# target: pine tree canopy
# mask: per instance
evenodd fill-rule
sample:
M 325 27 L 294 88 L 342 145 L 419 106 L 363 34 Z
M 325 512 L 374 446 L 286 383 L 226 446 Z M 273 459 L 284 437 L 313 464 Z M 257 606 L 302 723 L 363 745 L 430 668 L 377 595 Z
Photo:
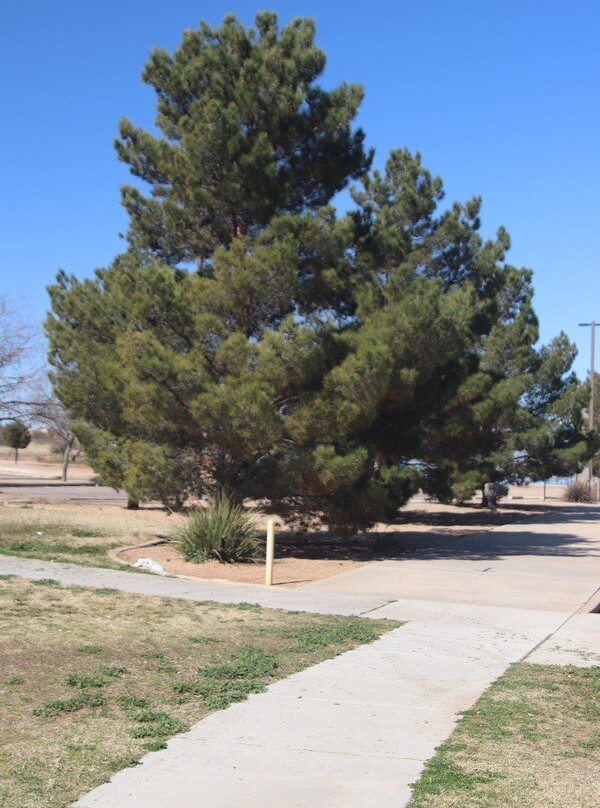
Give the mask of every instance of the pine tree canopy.
M 251 32 L 228 16 L 220 29 L 189 31 L 173 55 L 155 50 L 143 75 L 158 93 L 158 138 L 123 122 L 117 152 L 150 187 L 150 197 L 125 187 L 122 198 L 130 216 L 129 250 L 84 282 L 61 272 L 50 290 L 52 309 L 47 322 L 55 389 L 62 403 L 79 422 L 76 429 L 91 464 L 105 483 L 125 489 L 133 500 L 158 499 L 176 508 L 186 500 L 221 488 L 234 497 L 264 500 L 269 509 L 303 525 L 319 517 L 336 530 L 351 531 L 391 518 L 418 487 L 443 500 L 466 499 L 488 481 L 537 479 L 578 469 L 592 450 L 581 419 L 586 391 L 570 371 L 575 351 L 564 335 L 538 349 L 531 272 L 508 264 L 509 237 L 504 228 L 487 241 L 480 234 L 480 198 L 443 207 L 443 182 L 423 167 L 420 156 L 403 149 L 392 151 L 383 170 L 371 172 L 362 132 L 351 128 L 363 91 L 349 84 L 327 92 L 313 83 L 324 69 L 324 54 L 315 46 L 313 22 L 298 19 L 279 30 L 274 13 L 260 13 Z M 329 204 L 334 194 L 354 178 L 353 208 L 341 217 Z
M 233 16 L 227 16 L 219 30 L 202 23 L 198 29 L 185 31 L 182 42 L 173 55 L 159 48 L 153 51 L 142 77 L 157 93 L 156 125 L 162 136 L 157 137 L 122 119 L 116 146 L 119 158 L 129 165 L 132 173 L 150 185 L 151 195 L 147 198 L 133 185 L 122 188 L 122 201 L 130 217 L 129 242 L 170 264 L 191 260 L 202 267 L 217 246 L 229 244 L 237 236 L 259 231 L 278 213 L 295 213 L 321 207 L 351 179 L 359 177 L 368 169 L 372 155 L 364 152 L 362 130 L 351 127 L 364 93 L 359 85 L 345 84 L 326 92 L 315 83 L 325 67 L 325 53 L 314 44 L 314 21 L 298 18 L 278 31 L 276 14 L 261 11 L 256 17 L 256 29 L 247 31 Z

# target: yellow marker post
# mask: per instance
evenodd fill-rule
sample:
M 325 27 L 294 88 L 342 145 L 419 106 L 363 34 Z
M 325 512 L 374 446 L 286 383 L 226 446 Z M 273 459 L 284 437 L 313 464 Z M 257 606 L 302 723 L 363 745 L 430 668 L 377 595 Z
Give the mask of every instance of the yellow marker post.
M 273 583 L 273 571 L 274 549 L 275 542 L 274 521 L 273 519 L 269 519 L 267 523 L 266 559 L 265 578 L 265 585 L 270 587 Z

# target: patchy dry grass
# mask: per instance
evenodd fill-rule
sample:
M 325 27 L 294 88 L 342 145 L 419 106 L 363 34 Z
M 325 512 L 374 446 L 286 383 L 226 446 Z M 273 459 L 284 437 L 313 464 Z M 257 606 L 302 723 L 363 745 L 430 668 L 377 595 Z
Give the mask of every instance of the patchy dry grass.
M 187 728 L 206 714 L 263 689 L 270 682 L 363 643 L 398 625 L 394 622 L 287 613 L 249 605 L 233 606 L 130 595 L 113 591 L 62 587 L 50 580 L 31 582 L 4 575 L 0 581 L 0 804 L 5 808 L 61 808 L 86 791 L 107 780 L 112 773 L 135 762 L 148 750 L 160 748 L 168 737 Z
M 511 667 L 506 674 L 493 684 L 472 709 L 465 713 L 449 740 L 441 746 L 416 785 L 409 808 L 589 808 L 600 805 L 598 794 L 598 773 L 600 769 L 600 668 L 581 668 L 519 664 Z
M 122 566 L 111 560 L 107 554 L 108 550 L 118 546 L 121 542 L 106 540 L 100 529 L 95 532 L 72 527 L 67 524 L 49 523 L 38 521 L 16 521 L 0 523 L 0 553 L 6 555 L 106 567 L 117 568 Z
M 158 533 L 171 531 L 174 519 L 163 511 L 147 509 L 132 513 L 117 505 L 77 503 L 33 504 L 4 503 L 0 507 L 0 554 L 81 564 L 91 566 L 123 569 L 122 565 L 110 558 L 108 552 L 114 548 L 140 543 L 154 539 Z

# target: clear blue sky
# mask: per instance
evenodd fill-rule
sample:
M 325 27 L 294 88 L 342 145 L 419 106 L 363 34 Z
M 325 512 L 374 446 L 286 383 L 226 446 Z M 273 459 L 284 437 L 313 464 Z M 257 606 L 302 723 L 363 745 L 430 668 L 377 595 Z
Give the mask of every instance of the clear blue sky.
M 138 78 L 151 46 L 176 47 L 182 28 L 194 27 L 201 18 L 217 25 L 228 11 L 250 24 L 256 8 L 273 8 L 284 22 L 299 14 L 316 18 L 318 42 L 329 55 L 323 82 L 327 87 L 344 79 L 364 83 L 366 98 L 359 118 L 380 166 L 391 147 L 405 146 L 422 152 L 426 166 L 444 177 L 448 199 L 464 200 L 475 194 L 482 195 L 484 233 L 491 234 L 503 223 L 512 235 L 511 262 L 533 268 L 542 341 L 562 329 L 581 346 L 576 368 L 582 376 L 589 361 L 588 335 L 576 323 L 600 317 L 600 3 L 596 0 L 376 0 L 283 1 L 263 4 L 246 0 L 31 0 L 5 4 L 0 19 L 0 64 L 3 81 L 0 157 L 2 167 L 0 293 L 9 294 L 34 321 L 42 321 L 47 305 L 45 288 L 60 267 L 81 276 L 106 263 L 124 246 L 118 235 L 128 224 L 119 204 L 119 185 L 128 180 L 127 168 L 116 160 L 112 144 L 120 116 L 149 127 L 154 114 L 154 94 Z

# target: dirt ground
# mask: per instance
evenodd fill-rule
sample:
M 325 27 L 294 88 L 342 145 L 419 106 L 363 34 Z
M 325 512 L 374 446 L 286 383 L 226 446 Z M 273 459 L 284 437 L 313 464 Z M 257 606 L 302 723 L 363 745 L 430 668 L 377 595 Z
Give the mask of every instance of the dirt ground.
M 276 558 L 274 566 L 274 585 L 294 588 L 340 574 L 369 563 L 397 556 L 420 549 L 441 546 L 458 538 L 490 527 L 517 521 L 542 512 L 543 508 L 529 505 L 506 505 L 494 513 L 471 506 L 448 506 L 437 503 L 420 502 L 403 510 L 394 524 L 377 526 L 365 534 L 351 538 L 339 538 L 325 531 L 301 535 L 286 529 L 282 523 L 276 521 Z M 133 565 L 139 558 L 149 558 L 158 563 L 170 574 L 223 582 L 262 584 L 264 580 L 264 566 L 260 564 L 221 564 L 216 560 L 198 564 L 185 561 L 170 542 L 164 541 L 146 546 L 112 550 L 110 557 Z
M 428 502 L 421 495 L 404 507 L 393 524 L 376 526 L 368 532 L 349 539 L 339 538 L 324 530 L 301 535 L 290 531 L 280 520 L 276 520 L 276 559 L 274 569 L 274 584 L 278 586 L 297 587 L 342 573 L 363 565 L 420 549 L 445 545 L 462 536 L 498 525 L 525 519 L 559 503 L 541 502 L 541 488 L 530 487 L 511 490 L 510 494 L 495 513 L 479 508 L 475 502 L 456 507 Z M 112 567 L 116 564 L 131 565 L 141 558 L 149 558 L 161 565 L 166 573 L 210 580 L 258 584 L 264 583 L 264 566 L 260 564 L 220 564 L 216 560 L 199 564 L 184 561 L 168 539 L 182 516 L 168 513 L 159 506 L 146 505 L 137 510 L 128 510 L 119 501 L 72 501 L 65 486 L 65 501 L 55 498 L 43 500 L 32 490 L 16 487 L 5 492 L 10 497 L 0 504 L 0 526 L 33 525 L 43 533 L 43 524 L 54 525 L 53 540 L 64 525 L 95 532 L 92 538 L 69 537 L 73 552 L 63 560 L 77 561 L 77 546 L 92 543 L 105 545 L 104 557 Z M 24 462 L 18 469 L 22 474 L 53 475 L 58 469 L 57 465 Z M 90 473 L 86 466 L 73 467 L 73 476 L 85 480 Z M 9 471 L 2 462 L 0 473 Z M 266 527 L 265 517 L 259 520 Z

